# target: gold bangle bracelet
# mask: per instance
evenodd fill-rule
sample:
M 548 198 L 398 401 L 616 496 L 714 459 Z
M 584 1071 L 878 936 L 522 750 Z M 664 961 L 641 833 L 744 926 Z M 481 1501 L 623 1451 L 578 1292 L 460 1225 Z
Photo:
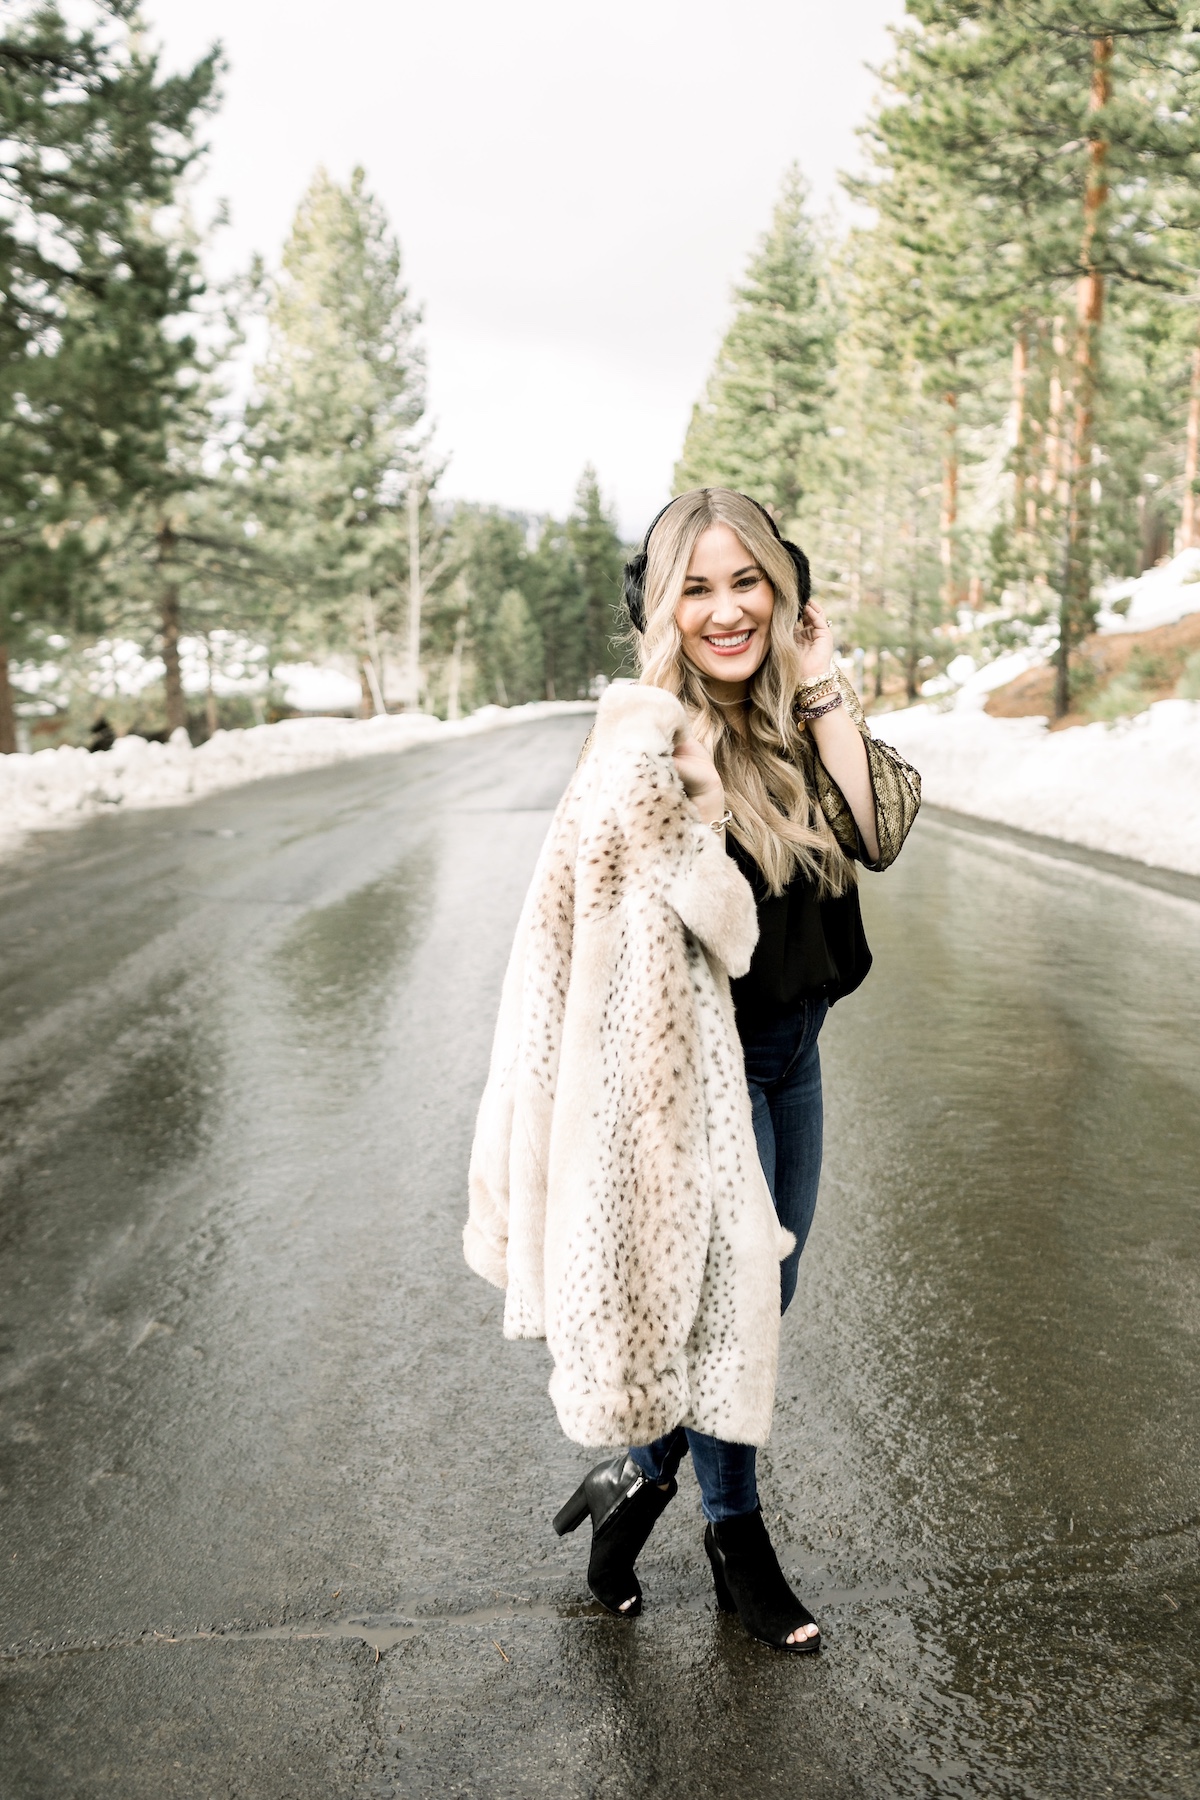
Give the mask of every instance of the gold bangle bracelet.
M 832 672 L 815 681 L 801 684 L 796 691 L 796 704 L 803 707 L 810 706 L 840 690 L 836 673 Z

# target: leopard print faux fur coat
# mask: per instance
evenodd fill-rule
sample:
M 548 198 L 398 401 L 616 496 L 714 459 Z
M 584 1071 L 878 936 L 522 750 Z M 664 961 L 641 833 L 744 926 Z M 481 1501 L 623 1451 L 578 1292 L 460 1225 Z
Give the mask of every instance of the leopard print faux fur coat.
M 557 810 L 524 906 L 508 968 L 470 1167 L 466 1259 L 476 1272 L 506 1292 L 504 1336 L 547 1339 L 555 1364 L 549 1388 L 565 1434 L 588 1446 L 650 1442 L 681 1423 L 730 1441 L 763 1444 L 772 1419 L 779 1332 L 779 1262 L 795 1242 L 779 1225 L 758 1156 L 727 978 L 746 972 L 757 935 L 755 899 L 716 832 L 696 820 L 671 757 L 687 726 L 680 702 L 660 689 L 622 684 L 609 687 L 600 703 L 592 746 Z

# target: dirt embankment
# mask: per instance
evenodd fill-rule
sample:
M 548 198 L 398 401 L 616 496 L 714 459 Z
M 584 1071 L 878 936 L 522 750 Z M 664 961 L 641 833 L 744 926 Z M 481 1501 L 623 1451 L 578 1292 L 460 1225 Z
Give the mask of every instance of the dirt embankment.
M 1056 730 L 1142 709 L 1152 703 L 1173 696 L 1188 660 L 1200 652 L 1200 612 L 1172 624 L 1139 633 L 1112 636 L 1090 635 L 1079 647 L 1076 658 L 1074 708 L 1050 728 Z M 1010 718 L 1053 715 L 1055 672 L 1053 666 L 1031 669 L 989 696 L 984 710 L 993 717 Z

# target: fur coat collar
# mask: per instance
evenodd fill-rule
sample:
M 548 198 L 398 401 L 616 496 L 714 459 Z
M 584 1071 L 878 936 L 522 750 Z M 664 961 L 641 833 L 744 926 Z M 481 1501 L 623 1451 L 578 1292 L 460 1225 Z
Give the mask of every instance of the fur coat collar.
M 508 1338 L 546 1337 L 555 1365 L 549 1387 L 563 1430 L 589 1446 L 649 1442 L 682 1423 L 730 1441 L 762 1444 L 770 1433 L 779 1335 L 779 1262 L 794 1242 L 779 1225 L 757 1154 L 728 978 L 746 971 L 757 935 L 755 900 L 718 834 L 696 820 L 671 757 L 687 726 L 680 702 L 660 689 L 622 684 L 609 687 L 600 704 L 592 745 L 555 814 L 522 912 L 503 989 L 489 1075 L 480 1107 L 470 1169 L 470 1211 L 463 1242 L 470 1267 L 506 1292 L 504 1331 Z

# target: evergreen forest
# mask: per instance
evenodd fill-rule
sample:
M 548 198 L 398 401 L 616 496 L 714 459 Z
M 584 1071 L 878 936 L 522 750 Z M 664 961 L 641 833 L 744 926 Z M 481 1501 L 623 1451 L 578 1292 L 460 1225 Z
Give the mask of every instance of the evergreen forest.
M 771 225 L 736 292 L 734 317 L 688 429 L 675 488 L 722 480 L 752 491 L 811 552 L 816 581 L 873 690 L 915 699 L 925 679 L 961 648 L 983 657 L 1031 641 L 1054 655 L 1056 713 L 1068 713 L 1089 673 L 1075 654 L 1093 619 L 1104 580 L 1139 574 L 1173 551 L 1197 546 L 1200 416 L 1200 15 L 1173 0 L 909 0 L 873 115 L 861 129 L 867 174 L 845 184 L 860 222 L 838 234 L 814 219 L 800 170 L 787 174 Z
M 485 704 L 583 696 L 627 664 L 619 597 L 624 547 L 593 469 L 582 470 L 569 517 L 532 517 L 448 501 L 426 410 L 420 308 L 408 292 L 397 235 L 360 169 L 343 185 L 318 168 L 299 205 L 279 265 L 215 285 L 188 199 L 224 74 L 218 49 L 181 74 L 164 74 L 132 0 L 8 6 L 0 50 L 0 751 L 88 738 L 105 678 L 130 644 L 162 664 L 156 684 L 103 702 L 117 730 L 208 732 L 280 713 L 278 667 L 333 658 L 359 682 L 363 712 L 419 708 L 452 718 Z M 786 171 L 772 221 L 734 291 L 731 320 L 682 442 L 673 490 L 719 482 L 752 492 L 809 551 L 819 592 L 872 698 L 903 704 L 956 655 L 1040 642 L 1056 659 L 1056 710 L 1069 711 L 1081 676 L 1077 653 L 1106 580 L 1133 575 L 1200 538 L 1200 13 L 1169 0 L 909 0 L 837 221 L 816 216 L 801 170 Z M 231 697 L 221 675 L 264 671 L 266 700 Z M 207 692 L 185 679 L 188 658 L 207 669 Z

